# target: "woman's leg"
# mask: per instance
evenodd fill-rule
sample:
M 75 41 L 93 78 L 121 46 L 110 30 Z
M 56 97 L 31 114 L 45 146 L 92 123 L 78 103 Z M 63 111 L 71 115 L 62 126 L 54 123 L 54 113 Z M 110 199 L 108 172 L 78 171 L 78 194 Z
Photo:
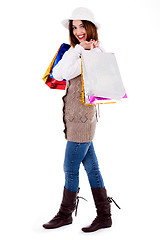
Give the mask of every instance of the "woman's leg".
M 82 162 L 87 173 L 89 181 L 91 188 L 102 188 L 104 187 L 104 183 L 100 172 L 97 158 L 95 152 L 93 144 L 93 142 L 91 142 L 90 147 L 89 145 L 88 151 L 85 157 Z
M 92 232 L 97 230 L 103 228 L 111 227 L 112 223 L 110 207 L 110 202 L 108 199 L 106 189 L 105 189 L 103 180 L 99 169 L 98 162 L 96 155 L 94 150 L 93 143 L 91 143 L 87 153 L 83 161 L 83 164 L 85 169 L 87 173 L 90 184 L 93 197 L 97 211 L 97 216 L 91 224 L 90 226 L 82 228 L 82 231 L 87 232 Z
M 63 196 L 61 204 L 59 211 L 55 216 L 53 219 L 52 219 L 47 223 L 43 225 L 43 227 L 48 229 L 57 228 L 66 225 L 71 224 L 73 219 L 72 218 L 72 214 L 73 212 L 76 208 L 76 203 L 77 195 L 79 191 L 78 187 L 79 185 L 79 167 L 87 152 L 91 142 L 85 143 L 67 142 L 65 157 L 64 165 L 65 177 L 65 185 L 63 193 Z
M 81 143 L 80 143 L 68 141 L 67 142 L 65 154 L 64 164 L 65 180 L 65 188 L 70 191 L 72 192 L 76 192 L 78 190 L 79 184 L 79 170 L 81 162 L 82 162 L 86 155 L 91 144 L 91 142 Z

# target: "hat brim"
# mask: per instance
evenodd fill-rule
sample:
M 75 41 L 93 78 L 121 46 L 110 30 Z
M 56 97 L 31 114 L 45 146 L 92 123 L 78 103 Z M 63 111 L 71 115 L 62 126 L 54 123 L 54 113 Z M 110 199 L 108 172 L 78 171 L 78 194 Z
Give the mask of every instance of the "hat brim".
M 65 19 L 61 21 L 61 24 L 67 29 L 69 29 L 69 20 L 75 20 L 73 19 Z M 98 30 L 101 26 L 98 22 L 91 22 L 94 23 Z M 88 19 L 83 19 L 83 20 L 87 20 Z M 88 21 L 89 21 L 90 20 L 88 20 Z

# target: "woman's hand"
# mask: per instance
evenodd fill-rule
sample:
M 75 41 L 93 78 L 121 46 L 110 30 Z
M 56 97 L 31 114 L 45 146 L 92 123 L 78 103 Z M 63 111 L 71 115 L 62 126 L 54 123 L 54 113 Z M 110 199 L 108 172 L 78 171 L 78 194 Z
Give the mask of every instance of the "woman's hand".
M 84 41 L 80 43 L 80 47 L 81 46 L 86 50 L 90 49 L 91 44 L 89 43 L 91 42 L 85 41 Z
M 79 44 L 86 50 L 91 49 L 91 43 L 94 49 L 95 48 L 99 47 L 99 42 L 91 39 L 90 41 L 84 41 Z
M 91 39 L 91 41 L 93 48 L 95 48 L 99 47 L 99 41 L 96 41 Z

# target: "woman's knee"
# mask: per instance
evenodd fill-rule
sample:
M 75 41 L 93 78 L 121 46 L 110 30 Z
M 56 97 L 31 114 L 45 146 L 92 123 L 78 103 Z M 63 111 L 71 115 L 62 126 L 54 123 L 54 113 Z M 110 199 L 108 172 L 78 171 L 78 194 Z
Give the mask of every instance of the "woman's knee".
M 99 171 L 99 167 L 97 165 L 96 168 L 94 164 L 86 165 L 88 164 L 83 164 L 85 170 L 87 174 L 88 175 L 93 174 L 91 173 L 98 172 Z
M 83 165 L 87 173 L 89 173 L 96 170 L 97 171 L 99 171 L 99 166 L 97 158 L 94 154 L 93 156 L 91 149 L 89 149 L 87 154 L 85 158 L 82 163 L 83 163 Z

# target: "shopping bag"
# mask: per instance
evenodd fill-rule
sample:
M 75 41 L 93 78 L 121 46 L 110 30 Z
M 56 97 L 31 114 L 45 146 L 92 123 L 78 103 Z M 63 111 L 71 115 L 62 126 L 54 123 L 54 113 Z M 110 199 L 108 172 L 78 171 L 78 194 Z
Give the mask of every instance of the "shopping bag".
M 127 98 L 127 97 L 123 84 L 115 56 L 116 55 L 112 53 L 102 52 L 96 52 L 88 50 L 84 50 L 83 52 L 82 50 L 81 61 L 81 69 L 82 91 L 82 99 L 81 101 L 85 104 L 89 104 L 110 103 L 114 103 L 121 100 L 123 98 Z
M 59 48 L 52 61 L 51 62 L 44 75 L 43 78 L 42 78 L 46 85 L 47 85 L 51 88 L 54 89 L 58 89 L 65 90 L 66 86 L 66 80 L 64 79 L 61 81 L 56 80 L 53 76 L 52 71 L 53 73 L 53 69 L 56 65 L 62 58 L 64 54 L 70 47 L 70 45 L 65 43 L 63 43 Z

